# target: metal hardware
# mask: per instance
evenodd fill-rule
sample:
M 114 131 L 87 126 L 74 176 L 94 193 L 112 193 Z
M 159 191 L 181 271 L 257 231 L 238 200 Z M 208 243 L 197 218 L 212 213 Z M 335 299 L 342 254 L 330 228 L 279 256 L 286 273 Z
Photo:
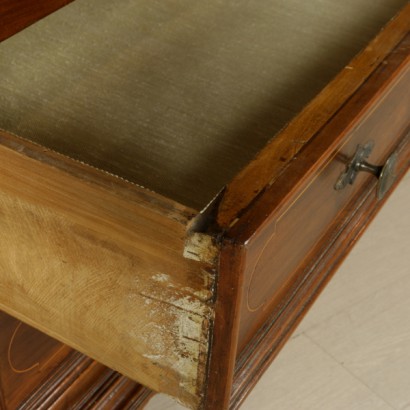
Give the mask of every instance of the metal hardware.
M 359 172 L 361 171 L 371 173 L 379 179 L 377 189 L 377 198 L 381 200 L 393 184 L 396 178 L 395 172 L 395 168 L 397 161 L 397 154 L 395 153 L 390 156 L 384 165 L 379 166 L 370 164 L 366 161 L 374 147 L 374 141 L 369 141 L 364 146 L 358 145 L 355 155 L 352 159 L 346 166 L 346 170 L 341 174 L 336 183 L 334 188 L 337 190 L 341 190 L 345 188 L 347 184 L 353 184 Z

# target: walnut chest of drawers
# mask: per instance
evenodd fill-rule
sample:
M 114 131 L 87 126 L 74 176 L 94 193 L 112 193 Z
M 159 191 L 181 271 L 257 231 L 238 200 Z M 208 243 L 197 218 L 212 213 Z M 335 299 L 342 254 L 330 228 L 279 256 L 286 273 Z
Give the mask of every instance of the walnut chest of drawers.
M 237 409 L 362 232 L 408 168 L 410 113 L 410 8 L 407 0 L 304 1 L 300 0 L 172 2 L 138 0 L 0 1 L 0 233 L 0 309 L 152 390 L 168 394 L 192 409 Z

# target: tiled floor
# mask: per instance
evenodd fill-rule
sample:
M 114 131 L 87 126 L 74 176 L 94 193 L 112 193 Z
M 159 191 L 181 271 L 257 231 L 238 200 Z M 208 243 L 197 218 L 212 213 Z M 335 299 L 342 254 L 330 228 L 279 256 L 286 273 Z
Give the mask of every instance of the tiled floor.
M 410 409 L 410 172 L 404 180 L 361 239 L 288 343 L 243 404 L 242 410 L 342 410 Z M 165 396 L 157 395 L 149 403 L 145 410 L 179 410 L 183 408 Z

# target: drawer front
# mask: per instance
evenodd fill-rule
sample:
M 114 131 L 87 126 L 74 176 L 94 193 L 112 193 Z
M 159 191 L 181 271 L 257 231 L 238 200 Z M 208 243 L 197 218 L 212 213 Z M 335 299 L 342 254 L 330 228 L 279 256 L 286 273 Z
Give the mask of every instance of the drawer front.
M 4 410 L 22 408 L 27 410 L 34 409 L 47 409 L 52 403 L 57 408 L 87 408 L 91 406 L 98 408 L 122 409 L 131 404 L 136 406 L 143 405 L 152 394 L 149 390 L 120 375 L 39 331 L 0 311 L 0 326 L 2 330 L 0 337 L 0 408 Z
M 2 400 L 0 408 L 11 409 L 17 408 L 29 398 L 49 376 L 57 366 L 60 366 L 67 358 L 71 350 L 55 340 L 28 326 L 0 311 L 0 324 L 1 328 L 0 341 L 0 383 L 2 395 Z
M 372 94 L 371 98 L 363 100 L 360 93 L 331 121 L 318 137 L 320 141 L 335 141 L 335 144 L 319 145 L 326 148 L 318 156 L 313 145 L 302 154 L 307 161 L 315 161 L 310 171 L 285 198 L 267 218 L 256 233 L 246 244 L 245 281 L 239 340 L 240 349 L 247 343 L 268 316 L 272 317 L 272 311 L 277 310 L 278 316 L 284 308 L 292 293 L 304 279 L 303 270 L 328 245 L 324 239 L 329 237 L 330 232 L 342 229 L 341 225 L 346 218 L 346 209 L 366 190 L 376 199 L 377 178 L 369 173 L 363 172 L 358 173 L 353 184 L 348 184 L 342 189 L 338 190 L 334 187 L 339 178 L 346 170 L 347 165 L 353 158 L 359 147 L 369 143 L 374 146 L 367 160 L 370 164 L 381 165 L 391 156 L 399 142 L 405 138 L 410 122 L 410 65 L 407 60 L 378 90 L 371 89 L 371 83 L 366 85 L 368 93 Z M 346 117 L 343 112 L 356 111 L 354 119 L 346 126 Z M 382 77 L 387 74 L 381 68 L 379 76 Z M 286 185 L 284 178 L 279 182 Z M 341 137 L 334 138 L 337 132 Z M 297 160 L 294 167 L 298 167 Z

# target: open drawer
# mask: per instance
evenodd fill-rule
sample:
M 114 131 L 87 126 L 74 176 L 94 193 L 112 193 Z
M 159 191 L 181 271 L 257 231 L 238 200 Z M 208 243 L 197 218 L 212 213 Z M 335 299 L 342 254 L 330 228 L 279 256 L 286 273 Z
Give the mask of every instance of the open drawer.
M 0 34 L 0 101 L 0 309 L 151 389 L 171 395 L 189 408 L 218 409 L 237 408 L 369 221 L 408 168 L 410 117 L 410 7 L 405 0 L 304 1 L 274 0 L 261 3 L 227 1 L 189 2 L 78 0 L 72 2 L 43 0 L 35 11 L 28 2 L 0 1 L 0 17 L 4 22 Z

